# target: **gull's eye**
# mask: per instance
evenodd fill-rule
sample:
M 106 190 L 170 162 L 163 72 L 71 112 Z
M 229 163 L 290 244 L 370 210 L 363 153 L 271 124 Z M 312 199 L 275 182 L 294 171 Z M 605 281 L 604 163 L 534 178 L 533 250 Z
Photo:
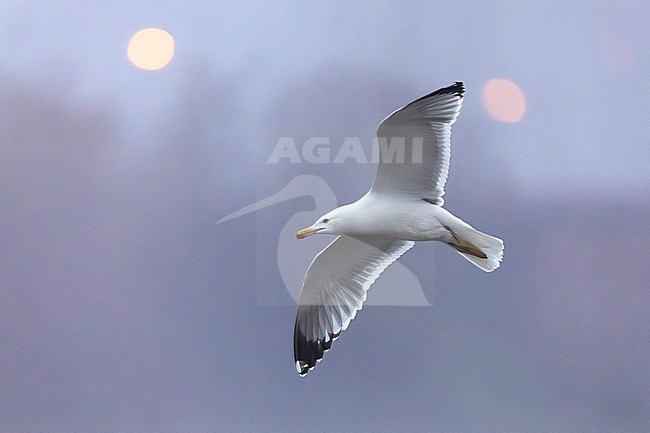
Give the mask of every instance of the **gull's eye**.
M 322 223 L 328 223 L 329 221 L 330 220 L 326 218 L 322 220 Z

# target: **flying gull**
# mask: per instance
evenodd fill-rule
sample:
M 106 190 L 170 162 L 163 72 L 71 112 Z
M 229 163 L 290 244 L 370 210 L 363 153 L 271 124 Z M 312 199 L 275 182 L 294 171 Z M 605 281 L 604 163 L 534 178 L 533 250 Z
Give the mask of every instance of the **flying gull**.
M 449 245 L 465 258 L 486 272 L 490 272 L 498 268 L 503 256 L 504 245 L 502 240 L 478 231 L 442 207 L 444 187 L 449 171 L 451 126 L 456 120 L 461 108 L 465 88 L 462 82 L 437 90 L 412 102 L 389 115 L 380 123 L 377 134 L 380 151 L 379 165 L 375 180 L 370 190 L 356 202 L 336 208 L 321 217 L 312 225 L 299 231 L 296 236 L 300 239 L 316 234 L 331 234 L 339 236 L 316 256 L 306 272 L 299 298 L 294 333 L 294 352 L 297 371 L 302 376 L 306 375 L 331 347 L 332 343 L 349 325 L 363 305 L 367 291 L 385 269 L 419 241 L 438 241 Z

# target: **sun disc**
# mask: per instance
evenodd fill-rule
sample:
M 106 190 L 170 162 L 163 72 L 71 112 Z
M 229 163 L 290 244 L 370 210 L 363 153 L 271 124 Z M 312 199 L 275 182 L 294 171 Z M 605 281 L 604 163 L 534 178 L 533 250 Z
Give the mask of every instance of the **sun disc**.
M 526 108 L 526 102 L 523 92 L 519 86 L 510 80 L 497 78 L 489 80 L 485 83 L 482 93 L 482 102 L 485 109 L 491 117 L 502 122 L 509 123 L 515 123 L 521 121 L 524 115 Z
M 128 46 L 127 55 L 132 64 L 139 68 L 146 70 L 158 70 L 164 67 L 170 62 L 174 55 L 174 40 L 171 34 L 162 29 L 154 28 L 147 28 L 137 32 L 130 40 Z

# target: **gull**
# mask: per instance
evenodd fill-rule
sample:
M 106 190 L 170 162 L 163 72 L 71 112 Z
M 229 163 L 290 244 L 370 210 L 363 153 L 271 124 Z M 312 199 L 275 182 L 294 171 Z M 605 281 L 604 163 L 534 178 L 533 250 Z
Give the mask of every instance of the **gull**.
M 380 123 L 376 134 L 380 148 L 377 173 L 371 189 L 356 202 L 339 207 L 318 218 L 314 224 L 297 232 L 296 237 L 302 239 L 315 234 L 329 234 L 338 236 L 314 258 L 305 275 L 299 297 L 294 332 L 294 356 L 296 368 L 300 376 L 305 376 L 321 359 L 362 308 L 369 288 L 386 268 L 420 241 L 438 241 L 450 246 L 466 259 L 484 271 L 491 272 L 499 267 L 503 256 L 504 245 L 502 240 L 481 232 L 443 208 L 444 187 L 448 175 L 451 143 L 451 127 L 459 115 L 465 90 L 463 82 L 456 83 L 426 95 L 393 112 Z

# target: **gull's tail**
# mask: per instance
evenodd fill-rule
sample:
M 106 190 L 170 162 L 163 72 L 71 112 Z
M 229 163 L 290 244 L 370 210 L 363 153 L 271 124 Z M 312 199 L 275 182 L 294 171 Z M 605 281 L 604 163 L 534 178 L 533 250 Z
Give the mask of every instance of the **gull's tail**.
M 448 226 L 445 226 L 454 240 L 448 244 L 455 249 L 458 253 L 478 267 L 487 272 L 491 272 L 499 267 L 503 258 L 504 244 L 501 239 L 488 235 L 477 230 L 461 220 L 458 220 L 461 224 L 454 224 L 453 228 Z

